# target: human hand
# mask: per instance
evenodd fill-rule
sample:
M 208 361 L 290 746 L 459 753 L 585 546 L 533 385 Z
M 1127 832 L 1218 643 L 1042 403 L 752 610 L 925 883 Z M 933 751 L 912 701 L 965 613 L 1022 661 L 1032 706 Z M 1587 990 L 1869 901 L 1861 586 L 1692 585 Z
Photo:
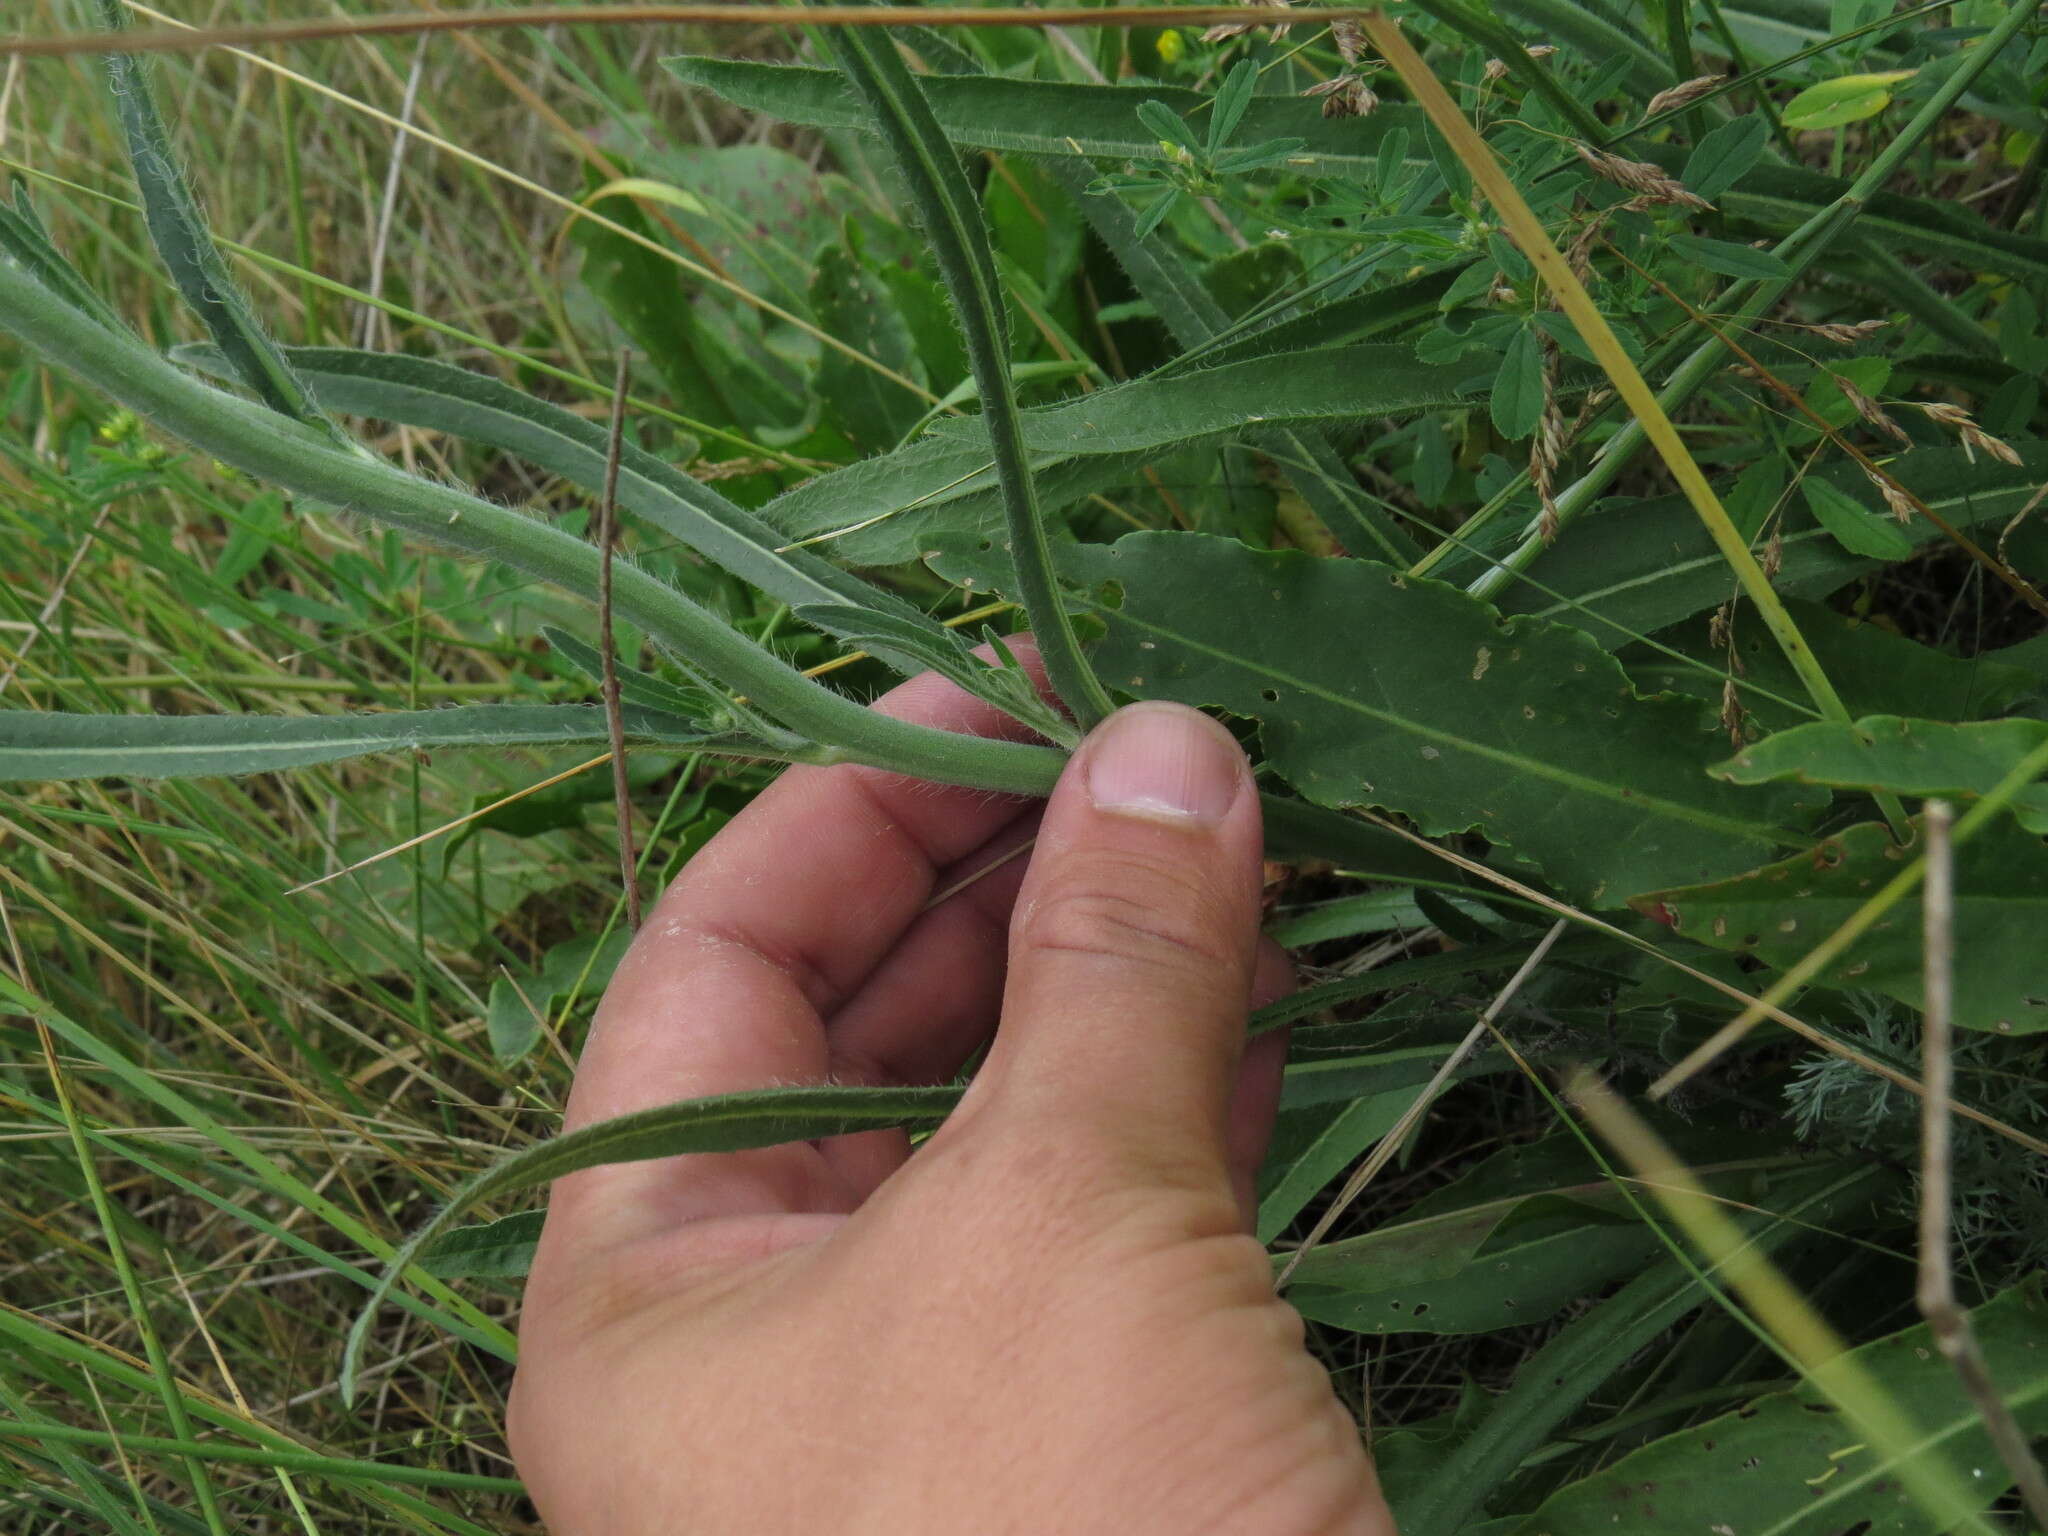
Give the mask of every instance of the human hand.
M 1287 989 L 1286 957 L 1257 939 L 1261 828 L 1244 756 L 1219 725 L 1177 705 L 1124 709 L 1087 739 L 1044 808 L 850 767 L 793 769 L 698 855 L 652 913 L 604 998 L 568 1104 L 568 1129 L 675 1099 L 789 1084 L 946 1082 L 995 1032 L 986 1061 L 955 1113 L 913 1157 L 902 1132 L 592 1169 L 558 1181 L 527 1291 L 508 1433 L 519 1469 L 555 1535 L 1017 1532 L 1392 1536 L 1370 1462 L 1245 1225 L 1281 1078 L 1280 1037 L 1243 1044 L 1248 1008 Z M 877 707 L 945 729 L 1017 736 L 1021 729 L 945 682 L 927 676 L 900 687 Z M 929 907 L 1036 833 L 1033 849 Z

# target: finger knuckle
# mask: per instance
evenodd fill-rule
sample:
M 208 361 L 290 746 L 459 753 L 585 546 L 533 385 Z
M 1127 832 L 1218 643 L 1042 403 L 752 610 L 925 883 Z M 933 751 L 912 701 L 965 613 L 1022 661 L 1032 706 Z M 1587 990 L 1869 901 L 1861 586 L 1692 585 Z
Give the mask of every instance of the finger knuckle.
M 1228 918 L 1216 896 L 1187 875 L 1141 861 L 1097 855 L 1073 873 L 1060 876 L 1030 904 L 1019 924 L 1014 940 L 1022 952 L 1065 952 L 1149 966 L 1216 969 L 1242 965 L 1241 936 L 1231 933 Z

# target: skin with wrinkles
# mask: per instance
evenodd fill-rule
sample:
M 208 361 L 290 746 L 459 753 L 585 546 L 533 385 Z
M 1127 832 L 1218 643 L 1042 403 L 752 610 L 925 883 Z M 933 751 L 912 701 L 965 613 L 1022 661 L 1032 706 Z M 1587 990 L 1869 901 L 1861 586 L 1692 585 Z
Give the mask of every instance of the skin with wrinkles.
M 987 1057 L 957 1113 L 913 1156 L 902 1133 L 592 1169 L 559 1181 L 527 1293 L 509 1433 L 517 1463 L 554 1535 L 1019 1532 L 1392 1536 L 1369 1460 L 1246 1227 L 1253 1178 L 1277 1099 L 1284 1040 L 1243 1041 L 1247 1009 L 1287 989 L 1286 959 L 1257 940 L 1260 826 L 1244 758 L 1222 727 L 1174 705 L 1122 710 L 1086 740 L 1046 805 L 912 783 L 867 768 L 793 769 L 698 855 L 651 915 L 604 999 L 568 1105 L 569 1128 L 677 1098 L 799 1082 L 944 1082 L 986 1046 Z M 992 737 L 1022 729 L 936 677 L 906 683 L 877 706 L 898 718 Z M 1035 838 L 1035 845 L 927 910 L 927 902 Z

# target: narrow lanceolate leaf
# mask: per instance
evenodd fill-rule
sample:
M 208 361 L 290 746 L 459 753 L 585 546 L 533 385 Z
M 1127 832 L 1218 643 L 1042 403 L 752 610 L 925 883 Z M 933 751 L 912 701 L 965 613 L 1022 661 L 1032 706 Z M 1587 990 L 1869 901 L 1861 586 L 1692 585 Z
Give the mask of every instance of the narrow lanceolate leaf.
M 1281 427 L 1362 421 L 1455 403 L 1462 370 L 1421 364 L 1408 348 L 1370 344 L 1251 359 L 1208 370 L 1133 381 L 1074 402 L 1023 411 L 1024 440 L 1044 504 L 1054 507 L 1132 476 L 1141 464 L 1176 446 Z M 853 563 L 886 564 L 916 558 L 934 530 L 989 532 L 1001 525 L 985 430 L 972 419 L 947 423 L 927 439 L 799 486 L 765 507 L 762 514 L 790 539 L 833 538 L 828 546 Z
M 962 1092 L 956 1087 L 895 1088 L 819 1087 L 759 1090 L 678 1102 L 593 1124 L 509 1156 L 470 1180 L 398 1250 L 351 1331 L 341 1365 L 343 1399 L 352 1401 L 356 1371 L 368 1326 L 393 1283 L 451 1223 L 484 1201 L 545 1185 L 562 1176 L 597 1166 L 693 1154 L 739 1151 L 889 1127 L 927 1126 L 945 1118 Z
M 285 355 L 323 406 L 342 415 L 361 416 L 437 431 L 513 454 L 596 494 L 603 486 L 608 440 L 605 427 L 487 376 L 432 359 L 339 348 L 290 348 Z M 616 496 L 620 506 L 783 604 L 848 603 L 882 609 L 929 628 L 939 628 L 909 606 L 808 551 L 778 549 L 785 540 L 760 518 L 629 441 L 622 444 Z M 183 359 L 217 369 L 219 356 L 197 348 L 180 353 Z
M 1912 851 L 1898 848 L 1881 822 L 1852 827 L 1792 857 L 1728 880 L 1644 894 L 1632 904 L 1686 936 L 1716 948 L 1749 954 L 1780 970 L 1791 967 L 1859 910 L 1877 890 L 1906 867 Z M 1957 1025 L 2011 1035 L 2048 1030 L 2048 988 L 2041 965 L 2041 936 L 2048 933 L 2048 849 L 2038 837 L 1994 835 L 1972 839 L 1955 850 L 1955 909 L 1954 1018 Z M 1814 980 L 1826 986 L 1884 993 L 1916 1008 L 1922 1006 L 1923 946 L 1918 911 L 1908 902 L 1882 917 Z
M 109 89 L 126 138 L 129 159 L 141 194 L 150 237 L 185 300 L 216 341 L 240 382 L 276 411 L 322 430 L 339 443 L 348 441 L 316 406 L 228 271 L 182 170 L 156 101 L 151 78 L 154 62 L 137 55 L 110 53 L 103 58 Z M 124 29 L 128 11 L 116 0 L 99 0 L 100 19 L 111 31 Z
M 1757 1399 L 1736 1410 L 1653 1442 L 1553 1494 L 1515 1531 L 1521 1536 L 1611 1536 L 1620 1510 L 1631 1536 L 1688 1536 L 1717 1529 L 1777 1536 L 1833 1536 L 1840 1532 L 1930 1530 L 1901 1499 L 1897 1464 L 1860 1442 L 1852 1426 L 1811 1386 Z M 1923 1324 L 1857 1349 L 1849 1356 L 1896 1401 L 1909 1405 L 1927 1455 L 1945 1459 L 1985 1511 L 2012 1482 L 1951 1365 Z M 2043 1350 L 2040 1304 L 2029 1287 L 2005 1292 L 1971 1313 L 1971 1323 L 1996 1391 L 2029 1436 L 2048 1433 L 2048 1350 Z
M 288 769 L 396 750 L 564 745 L 607 741 L 604 713 L 597 705 L 473 705 L 423 711 L 313 717 L 96 715 L 19 710 L 0 713 L 0 780 L 60 780 L 117 777 L 156 779 L 243 774 Z M 629 708 L 625 716 L 629 737 L 687 746 L 698 739 L 695 721 Z
M 1191 534 L 1144 533 L 1075 551 L 1073 567 L 1109 632 L 1097 655 L 1106 682 L 1135 694 L 1217 707 L 1260 721 L 1269 762 L 1306 797 L 1325 806 L 1379 806 L 1411 817 L 1428 835 L 1478 830 L 1586 901 L 1610 906 L 1663 881 L 1668 870 L 1730 870 L 1789 841 L 1780 823 L 1798 813 L 1802 797 L 1732 790 L 1705 777 L 1716 744 L 1690 700 L 1636 697 L 1618 663 L 1581 632 L 1546 623 L 1504 619 L 1460 590 L 1361 561 L 1328 561 Z
M 1010 365 L 1009 316 L 979 201 L 918 80 L 903 61 L 892 36 L 838 28 L 827 35 L 832 54 L 869 113 L 902 178 L 953 305 L 982 404 L 981 417 L 1001 497 L 1018 578 L 1018 594 L 1033 629 L 1051 688 L 1085 730 L 1113 707 L 1083 656 L 1055 583 L 1049 536 L 1026 445 Z
M 1738 785 L 1785 781 L 1867 790 L 1888 790 L 1907 796 L 1977 797 L 1989 792 L 2024 759 L 2048 741 L 2048 721 L 2018 718 L 1958 724 L 1893 716 L 1870 716 L 1845 724 L 1821 721 L 1773 734 L 1709 771 Z M 2009 803 L 2021 825 L 2038 834 L 2048 834 L 2048 785 L 2037 784 L 2020 791 Z
M 498 1220 L 445 1231 L 420 1251 L 419 1268 L 445 1279 L 476 1277 L 517 1278 L 528 1273 L 544 1220 L 544 1211 L 516 1212 Z

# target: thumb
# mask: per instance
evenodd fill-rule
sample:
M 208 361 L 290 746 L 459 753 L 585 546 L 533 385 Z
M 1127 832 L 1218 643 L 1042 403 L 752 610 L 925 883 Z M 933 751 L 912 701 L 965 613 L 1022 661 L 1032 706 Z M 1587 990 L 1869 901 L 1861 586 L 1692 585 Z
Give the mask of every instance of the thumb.
M 1011 924 L 1009 972 L 1001 1023 L 986 1069 L 982 1106 L 998 1123 L 1024 1124 L 1178 1179 L 1226 1179 L 1228 1109 L 1242 1045 L 1256 958 L 1262 846 L 1259 807 L 1244 754 L 1221 724 L 1185 706 L 1154 702 L 1125 707 L 1097 728 L 1076 752 L 1048 804 Z

